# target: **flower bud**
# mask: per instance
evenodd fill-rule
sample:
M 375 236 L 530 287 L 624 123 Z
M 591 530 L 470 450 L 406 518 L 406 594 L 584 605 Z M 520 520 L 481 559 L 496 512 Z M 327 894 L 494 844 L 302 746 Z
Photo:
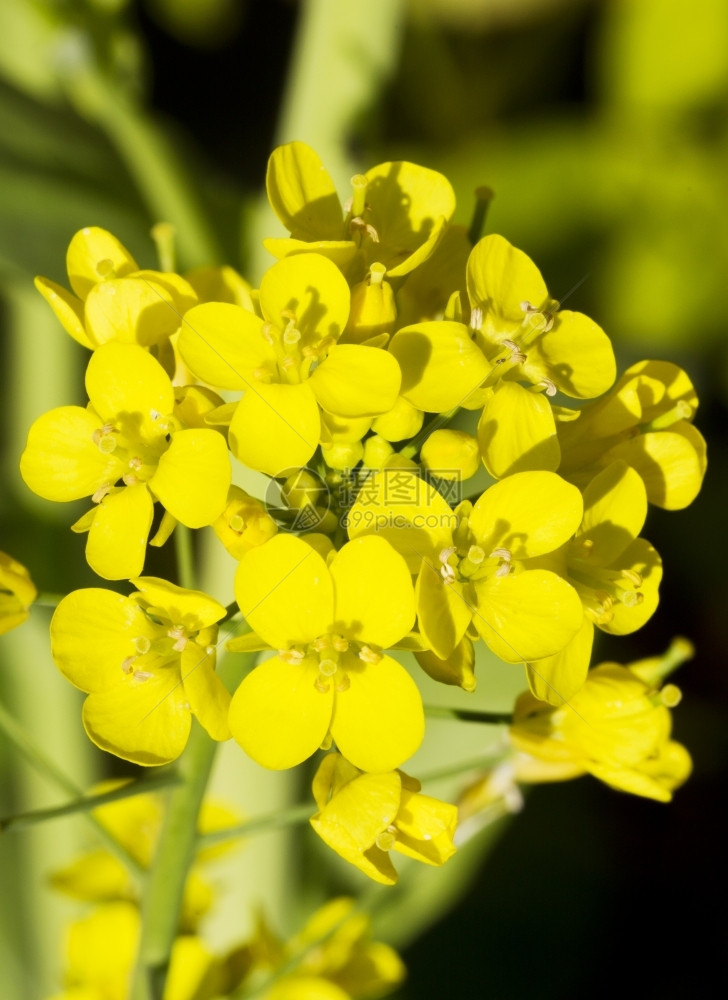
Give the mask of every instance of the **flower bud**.
M 434 475 L 442 479 L 455 480 L 468 479 L 476 473 L 480 466 L 480 457 L 478 443 L 475 437 L 464 431 L 449 429 L 435 430 L 429 437 L 421 449 L 421 461 L 425 468 Z

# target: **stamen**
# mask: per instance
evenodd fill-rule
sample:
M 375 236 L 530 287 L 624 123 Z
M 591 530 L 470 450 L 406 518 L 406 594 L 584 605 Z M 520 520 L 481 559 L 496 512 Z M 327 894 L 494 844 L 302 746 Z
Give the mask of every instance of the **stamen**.
M 129 473 L 124 475 L 122 479 L 125 485 L 129 486 L 138 485 L 140 480 L 134 475 Z
M 178 625 L 171 628 L 167 631 L 167 636 L 175 640 L 172 649 L 177 652 L 181 652 L 185 649 L 188 642 L 188 636 L 187 632 L 183 627 Z
M 348 640 L 343 637 L 344 636 L 334 635 L 331 640 L 331 644 L 334 649 L 338 652 L 345 652 L 349 649 L 349 644 Z
M 335 689 L 338 693 L 342 693 L 348 690 L 351 684 L 349 676 L 345 673 L 339 673 L 336 678 Z
M 357 229 L 363 231 L 371 238 L 372 242 L 379 243 L 379 236 L 377 230 L 371 225 L 365 222 L 363 218 L 358 216 L 351 219 L 350 226 L 351 229 Z
M 283 662 L 294 665 L 299 665 L 303 660 L 306 654 L 301 650 L 293 648 L 289 649 L 284 649 L 278 650 L 278 656 Z
M 137 670 L 132 673 L 135 679 L 141 682 L 146 682 L 154 676 L 152 672 Z
M 526 355 L 521 350 L 518 344 L 516 344 L 513 340 L 507 339 L 502 342 L 503 346 L 509 349 L 511 353 L 511 357 L 506 360 L 514 364 L 526 362 Z
M 133 665 L 137 657 L 135 656 L 129 656 L 122 661 L 121 668 L 123 673 L 127 675 L 131 674 L 133 671 Z
M 314 682 L 314 686 L 316 690 L 320 693 L 327 693 L 330 689 L 330 684 L 326 683 L 321 675 L 319 674 Z
M 97 504 L 100 504 L 105 497 L 109 493 L 111 488 L 111 484 L 106 484 L 99 488 L 92 496 L 92 501 Z
M 498 547 L 491 552 L 489 558 L 495 558 L 501 560 L 501 563 L 496 570 L 495 577 L 504 577 L 510 574 L 512 567 L 512 554 L 510 550 L 504 547 Z
M 131 469 L 135 470 L 139 470 L 143 465 L 142 459 L 137 456 L 134 456 L 129 460 L 128 464 Z
M 273 345 L 275 340 L 273 332 L 273 323 L 267 322 L 262 325 L 261 330 L 261 335 L 269 344 Z
M 548 397 L 552 397 L 556 395 L 557 391 L 557 387 L 553 381 L 545 377 L 540 380 L 538 384 L 539 387 L 544 389 L 545 393 Z
M 374 664 L 378 663 L 383 659 L 383 654 L 379 651 L 373 649 L 367 645 L 361 647 L 358 656 L 364 662 Z
M 483 321 L 483 310 L 479 307 L 475 307 L 471 309 L 470 327 L 473 331 L 477 332 L 481 330 Z

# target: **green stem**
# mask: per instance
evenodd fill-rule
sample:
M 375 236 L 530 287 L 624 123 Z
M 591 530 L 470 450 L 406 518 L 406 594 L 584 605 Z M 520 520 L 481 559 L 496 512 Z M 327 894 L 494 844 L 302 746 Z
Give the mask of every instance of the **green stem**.
M 75 798 L 71 801 L 59 806 L 31 811 L 0 819 L 0 832 L 18 831 L 47 821 L 81 812 L 85 813 L 113 802 L 143 794 L 153 792 L 179 782 L 179 777 L 174 771 L 131 782 L 108 792 Z
M 162 221 L 174 225 L 180 255 L 185 266 L 222 263 L 222 256 L 218 244 L 197 202 L 191 182 L 181 167 L 180 160 L 166 137 L 150 117 L 123 93 L 123 88 L 92 67 L 86 65 L 69 75 L 66 80 L 69 96 L 80 114 L 103 129 L 124 161 L 141 194 L 154 221 Z
M 425 705 L 424 710 L 426 716 L 436 718 L 444 718 L 490 725 L 510 725 L 512 721 L 512 713 L 502 713 L 466 710 L 441 706 Z
M 0 728 L 7 738 L 35 769 L 46 777 L 67 794 L 76 798 L 83 797 L 83 790 L 57 766 L 53 760 L 41 749 L 7 710 L 4 706 L 0 704 Z M 144 871 L 140 865 L 112 835 L 102 823 L 90 812 L 81 813 L 94 828 L 97 834 L 107 847 L 138 880 L 144 876 Z
M 132 994 L 133 1000 L 162 1000 L 172 948 L 177 934 L 186 878 L 198 847 L 197 823 L 200 809 L 209 779 L 218 745 L 199 725 L 195 724 L 178 769 L 182 784 L 172 790 L 142 905 L 142 930 L 135 979 Z M 235 688 L 249 666 L 249 662 L 257 653 L 245 656 L 227 658 L 221 666 L 220 677 L 228 688 Z
M 481 238 L 489 206 L 494 196 L 494 192 L 490 187 L 484 186 L 480 186 L 475 190 L 476 203 L 474 208 L 468 235 L 469 242 L 474 246 Z
M 57 593 L 45 592 L 40 592 L 32 603 L 31 607 L 46 607 L 55 608 L 66 595 Z
M 179 586 L 186 589 L 194 589 L 195 580 L 194 567 L 194 546 L 192 530 L 178 523 L 174 533 L 177 562 L 177 573 Z
M 199 840 L 199 847 L 208 847 L 235 839 L 272 831 L 307 822 L 315 811 L 315 805 L 310 803 L 296 805 L 286 809 L 256 817 L 238 825 L 216 830 L 201 836 Z
M 177 933 L 186 877 L 195 855 L 197 843 L 197 819 L 214 760 L 217 745 L 199 725 L 195 725 L 179 768 L 183 783 L 171 793 L 161 834 L 142 907 L 142 934 L 138 959 L 137 977 L 133 994 L 134 1000 L 162 1000 L 172 947 Z

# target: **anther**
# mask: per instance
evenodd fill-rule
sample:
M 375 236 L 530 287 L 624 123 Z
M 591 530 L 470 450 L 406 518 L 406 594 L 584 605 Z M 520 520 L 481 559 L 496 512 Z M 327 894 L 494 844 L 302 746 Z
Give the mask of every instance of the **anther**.
M 129 656 L 122 661 L 121 668 L 123 673 L 127 675 L 131 674 L 133 671 L 133 665 L 137 657 L 135 656 Z
M 483 321 L 483 310 L 479 307 L 475 307 L 471 309 L 470 323 L 470 327 L 473 331 L 477 332 L 481 330 Z
M 338 652 L 345 652 L 349 649 L 349 644 L 348 640 L 343 637 L 344 636 L 334 635 L 331 640 L 331 644 L 334 649 Z
M 133 674 L 135 679 L 141 682 L 145 682 L 153 677 L 153 673 L 147 671 L 135 670 Z
M 139 484 L 139 480 L 134 474 L 128 473 L 122 477 L 122 480 L 126 486 L 131 486 Z
M 545 377 L 540 380 L 538 384 L 539 388 L 543 388 L 547 396 L 551 397 L 555 396 L 557 392 L 557 388 L 554 382 Z
M 91 498 L 94 503 L 100 504 L 105 497 L 109 494 L 111 488 L 111 484 L 106 484 L 101 487 L 93 494 Z
M 273 323 L 267 322 L 262 325 L 261 330 L 261 334 L 264 339 L 270 344 L 274 344 Z
M 526 355 L 521 350 L 519 346 L 513 340 L 507 339 L 502 342 L 503 346 L 507 348 L 511 352 L 511 356 L 507 360 L 514 364 L 519 363 L 524 363 L 526 360 Z
M 495 577 L 504 577 L 510 574 L 512 567 L 512 554 L 510 550 L 504 547 L 498 547 L 491 552 L 489 558 L 496 558 L 502 561 L 496 570 Z
M 369 646 L 365 645 L 360 648 L 358 656 L 365 663 L 376 664 L 382 660 L 383 654 L 379 651 L 373 649 Z
M 186 630 L 181 626 L 174 626 L 168 630 L 167 635 L 170 638 L 174 639 L 173 650 L 177 652 L 181 652 L 185 649 L 188 642 L 188 636 Z
M 129 468 L 135 470 L 139 470 L 142 466 L 142 460 L 137 456 L 133 456 L 128 463 Z
M 294 665 L 300 664 L 303 660 L 305 655 L 302 650 L 294 649 L 282 649 L 278 651 L 278 656 L 283 662 Z

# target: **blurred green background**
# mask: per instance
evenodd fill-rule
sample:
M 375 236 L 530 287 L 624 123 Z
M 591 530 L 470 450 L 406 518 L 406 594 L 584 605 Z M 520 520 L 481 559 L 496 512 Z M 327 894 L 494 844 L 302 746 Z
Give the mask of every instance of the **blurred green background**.
M 148 229 L 161 218 L 178 225 L 180 266 L 227 261 L 255 281 L 268 263 L 259 238 L 278 232 L 261 199 L 266 159 L 275 142 L 299 138 L 315 146 L 342 185 L 354 171 L 387 159 L 407 158 L 446 172 L 458 193 L 458 221 L 469 222 L 475 186 L 488 183 L 496 192 L 487 224 L 534 257 L 555 296 L 592 315 L 612 336 L 622 366 L 648 356 L 668 359 L 686 366 L 702 398 L 696 423 L 709 441 L 709 472 L 702 495 L 685 513 L 651 512 L 644 532 L 662 554 L 666 569 L 659 612 L 638 635 L 601 643 L 600 656 L 624 661 L 663 650 L 676 632 L 692 638 L 698 655 L 676 678 L 686 697 L 676 713 L 676 735 L 695 755 L 695 775 L 669 807 L 621 796 L 589 779 L 535 790 L 479 869 L 464 870 L 464 898 L 404 952 L 411 976 L 401 998 L 481 996 L 492 998 L 610 996 L 626 987 L 625 958 L 637 956 L 628 987 L 676 998 L 725 970 L 725 778 L 728 744 L 728 593 L 726 404 L 728 391 L 728 3 L 715 0 L 329 0 L 6 0 L 0 6 L 0 271 L 3 421 L 0 547 L 28 565 L 43 591 L 93 585 L 79 538 L 68 532 L 69 511 L 33 498 L 20 481 L 16 464 L 31 420 L 42 411 L 79 398 L 86 352 L 66 336 L 31 286 L 36 273 L 63 283 L 65 250 L 72 233 L 85 224 L 110 228 L 145 266 L 156 266 Z M 1 995 L 24 1000 L 43 996 L 59 980 L 60 921 L 75 911 L 45 892 L 43 875 L 78 845 L 78 829 L 71 823 L 0 840 Z M 39 611 L 24 629 L 2 639 L 2 700 L 83 785 L 111 769 L 107 758 L 90 752 L 78 720 L 79 697 L 57 675 L 47 656 L 47 615 Z M 49 790 L 0 739 L 3 814 L 49 802 Z M 261 813 L 291 793 L 286 779 L 236 771 L 230 782 L 257 781 Z M 170 571 L 169 556 L 161 551 L 146 566 L 151 573 Z M 279 899 L 285 899 L 286 867 L 275 869 Z M 283 849 L 277 840 L 260 864 Z

